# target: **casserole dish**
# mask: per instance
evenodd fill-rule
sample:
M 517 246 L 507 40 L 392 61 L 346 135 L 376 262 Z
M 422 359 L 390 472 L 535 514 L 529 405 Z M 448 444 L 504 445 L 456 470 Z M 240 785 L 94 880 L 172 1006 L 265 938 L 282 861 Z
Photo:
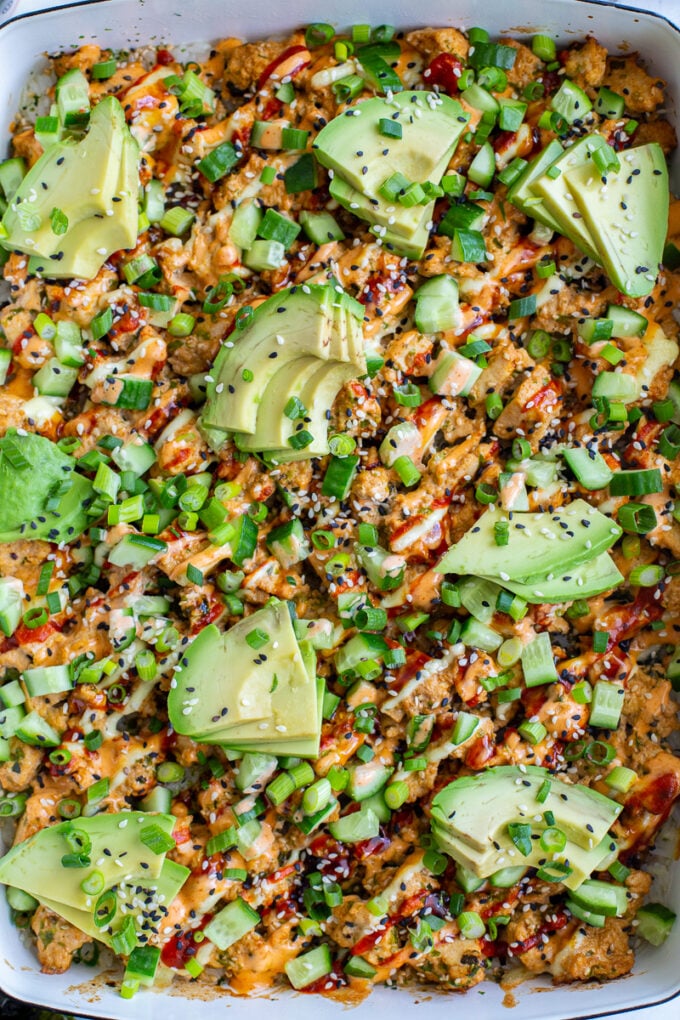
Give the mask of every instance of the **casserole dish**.
M 256 37 L 264 19 L 256 9 L 223 25 L 215 26 L 215 4 L 195 4 L 189 14 L 127 2 L 72 5 L 63 11 L 16 19 L 1 33 L 0 54 L 4 47 L 6 74 L 5 108 L 8 119 L 17 107 L 22 84 L 41 51 L 65 48 L 95 37 L 116 48 L 143 42 L 160 32 L 166 42 L 175 44 L 231 32 L 247 37 Z M 521 23 L 527 32 L 546 31 L 560 38 L 574 38 L 592 32 L 613 48 L 623 45 L 654 55 L 656 71 L 668 79 L 671 94 L 678 94 L 676 38 L 668 24 L 645 15 L 623 17 L 621 11 L 586 5 L 547 4 L 538 9 L 527 3 L 515 9 L 513 21 Z M 673 963 L 677 935 L 658 954 L 640 957 L 636 976 L 626 983 L 618 983 L 594 1001 L 592 988 L 550 993 L 549 999 L 523 993 L 522 1009 L 530 1016 L 571 1017 L 606 1013 L 663 1000 L 676 991 Z M 2 983 L 10 993 L 71 1009 L 106 1016 L 123 1015 L 119 999 L 102 984 L 92 993 L 73 985 L 73 975 L 63 979 L 41 978 L 36 984 L 31 956 L 22 957 L 12 932 L 2 939 L 10 948 L 7 961 L 2 961 Z M 282 10 L 273 20 L 267 14 L 267 34 L 286 31 L 292 17 L 303 22 L 314 15 L 312 10 L 296 9 L 295 14 Z M 502 12 L 486 11 L 484 20 L 491 31 L 521 34 L 522 30 L 504 20 Z M 490 987 L 484 987 L 483 1016 L 497 1016 L 502 992 Z M 404 10 L 387 5 L 371 14 L 405 25 L 411 16 Z M 445 8 L 434 5 L 426 17 L 432 23 L 446 24 Z M 460 8 L 455 19 L 464 25 L 477 19 L 472 9 Z M 179 998 L 169 1001 L 166 1008 L 171 1016 L 187 1008 Z M 314 999 L 301 1000 L 296 1006 L 306 1013 L 318 1008 Z M 428 1009 L 443 1010 L 450 1004 L 442 998 L 428 1000 Z M 125 1016 L 141 1015 L 144 1005 L 125 1005 Z M 195 1006 L 208 1017 L 219 1007 L 208 1002 Z M 239 1008 L 260 1011 L 271 1007 L 261 1000 Z M 346 13 L 349 22 L 363 17 L 359 7 Z M 384 992 L 370 1003 L 386 1001 Z

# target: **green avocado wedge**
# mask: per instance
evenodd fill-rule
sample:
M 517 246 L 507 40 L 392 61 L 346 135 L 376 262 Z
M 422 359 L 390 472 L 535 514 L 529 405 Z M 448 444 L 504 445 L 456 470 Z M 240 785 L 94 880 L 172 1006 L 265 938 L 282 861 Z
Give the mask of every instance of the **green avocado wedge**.
M 495 845 L 481 855 L 438 823 L 432 822 L 432 831 L 441 849 L 457 862 L 481 878 L 486 878 L 495 873 L 501 868 L 520 862 L 526 866 L 539 867 L 548 862 L 568 866 L 569 870 L 559 880 L 569 889 L 576 889 L 596 871 L 611 854 L 613 842 L 611 837 L 605 836 L 601 842 L 587 849 L 569 840 L 561 852 L 545 853 L 538 840 L 533 843 L 531 853 L 521 857 L 507 833 L 499 833 L 494 838 Z M 536 833 L 542 832 L 546 825 L 536 825 Z
M 489 577 L 502 583 L 510 581 L 526 584 L 554 579 L 554 575 L 563 576 L 566 571 L 592 560 L 610 548 L 622 534 L 622 530 L 616 523 L 583 500 L 578 499 L 553 512 L 508 512 L 497 509 L 486 511 L 458 543 L 447 551 L 436 566 L 437 572 Z M 507 545 L 498 545 L 495 540 L 495 525 L 502 522 L 509 524 L 509 540 Z
M 154 815 L 141 812 L 101 813 L 47 827 L 12 848 L 0 861 L 0 882 L 19 888 L 40 900 L 48 899 L 78 910 L 93 910 L 93 898 L 81 889 L 81 882 L 96 868 L 103 876 L 103 890 L 141 875 L 150 880 L 158 879 L 165 859 L 146 845 L 141 837 L 147 827 L 154 826 L 170 837 L 177 819 L 171 815 Z M 92 845 L 86 854 L 91 863 L 84 867 L 69 867 L 62 865 L 62 858 L 74 852 L 67 838 L 74 840 L 73 832 L 84 834 Z
M 566 602 L 576 599 L 586 599 L 613 589 L 624 580 L 610 555 L 606 552 L 601 554 L 593 560 L 577 566 L 549 580 L 544 579 L 531 584 L 523 584 L 516 581 L 488 578 L 532 604 L 553 604 Z
M 620 169 L 608 171 L 603 177 L 591 168 L 582 166 L 564 173 L 565 182 L 595 244 L 601 260 L 611 280 L 622 293 L 629 297 L 642 297 L 650 294 L 655 285 L 666 237 L 669 202 L 668 169 L 663 151 L 658 143 L 649 143 L 619 153 Z
M 266 419 L 271 412 L 265 395 L 269 387 L 280 396 L 278 385 L 279 376 L 286 366 L 303 358 L 313 358 L 320 362 L 337 362 L 352 366 L 352 376 L 365 373 L 365 361 L 359 321 L 348 329 L 347 318 L 353 315 L 357 303 L 350 301 L 341 289 L 330 283 L 297 286 L 280 291 L 257 307 L 248 324 L 221 348 L 213 365 L 202 417 L 207 426 L 239 433 L 258 434 L 261 414 L 265 417 L 261 426 L 268 431 Z M 286 385 L 294 385 L 286 374 Z
M 296 641 L 287 602 L 273 602 L 221 633 L 215 625 L 206 626 L 185 650 L 168 697 L 169 716 L 175 731 L 204 742 L 236 744 L 244 740 L 257 744 L 315 738 L 318 732 L 318 704 L 316 680 L 316 660 L 312 650 Z
M 124 111 L 118 100 L 109 95 L 93 108 L 87 133 L 80 141 L 67 138 L 50 146 L 27 173 L 4 213 L 2 224 L 6 232 L 2 244 L 6 249 L 24 252 L 45 261 L 39 267 L 43 275 L 58 278 L 92 278 L 110 255 L 121 249 L 134 247 L 137 235 L 137 203 L 139 188 L 138 160 L 139 150 L 127 127 Z M 66 228 L 61 234 L 51 229 L 54 209 L 65 216 Z
M 61 542 L 76 539 L 90 523 L 85 511 L 93 495 L 92 483 L 75 471 L 77 460 L 61 451 L 57 445 L 44 437 L 33 433 L 19 433 L 11 429 L 0 443 L 0 542 L 10 542 L 25 538 Z M 47 504 L 53 497 L 59 501 L 55 510 L 47 510 Z M 65 490 L 61 496 L 57 495 L 61 486 Z
M 132 916 L 139 932 L 143 925 L 144 934 L 149 938 L 162 935 L 167 909 L 178 894 L 190 874 L 190 869 L 165 858 L 158 877 L 150 878 L 142 872 L 129 882 L 123 882 L 110 888 L 115 889 L 117 907 L 116 914 L 109 925 L 100 927 L 95 924 L 93 910 L 82 910 L 46 897 L 40 897 L 40 902 L 85 933 L 109 946 L 113 947 L 113 936 L 120 928 L 125 917 Z

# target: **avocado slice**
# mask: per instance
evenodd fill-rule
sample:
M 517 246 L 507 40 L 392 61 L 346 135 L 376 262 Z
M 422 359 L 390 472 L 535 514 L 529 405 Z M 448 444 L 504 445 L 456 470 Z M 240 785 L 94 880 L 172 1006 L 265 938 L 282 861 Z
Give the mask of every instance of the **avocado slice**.
M 340 204 L 370 224 L 372 232 L 396 250 L 412 258 L 420 257 L 426 246 L 435 202 L 406 207 L 395 198 L 392 202 L 381 195 L 380 190 L 387 180 L 397 174 L 411 183 L 440 182 L 469 117 L 458 101 L 432 92 L 404 91 L 388 99 L 376 97 L 349 108 L 324 127 L 317 137 L 314 147 L 318 161 L 335 172 L 330 187 L 331 194 Z M 402 138 L 388 138 L 380 132 L 379 122 L 388 118 L 401 125 Z
M 593 560 L 579 565 L 549 580 L 545 579 L 529 584 L 508 580 L 501 580 L 497 577 L 485 579 L 491 580 L 524 599 L 531 604 L 560 603 L 583 598 L 589 598 L 613 588 L 623 581 L 623 577 L 609 554 L 604 552 Z
M 302 400 L 302 390 L 307 380 L 316 373 L 320 365 L 327 364 L 314 356 L 299 357 L 285 365 L 273 376 L 265 390 L 259 410 L 255 432 L 251 434 L 236 434 L 235 438 L 239 449 L 247 451 L 258 452 L 283 448 L 294 428 L 294 422 L 283 413 L 291 397 L 297 397 Z
M 185 650 L 168 697 L 169 718 L 175 730 L 203 742 L 225 743 L 243 739 L 256 742 L 314 737 L 317 729 L 317 708 L 315 664 L 310 669 L 303 656 L 309 652 L 296 641 L 288 607 L 284 601 L 267 606 L 239 622 L 222 634 L 214 624 L 205 627 Z M 246 639 L 256 629 L 269 637 L 268 642 L 255 650 Z
M 329 453 L 327 412 L 332 406 L 342 385 L 358 375 L 355 366 L 336 363 L 320 365 L 315 373 L 307 382 L 302 395 L 302 401 L 309 411 L 304 421 L 304 427 L 315 438 L 312 443 L 301 450 L 295 450 L 288 445 L 277 449 L 269 455 L 270 459 L 279 464 L 314 457 L 324 457 Z M 289 436 L 295 432 L 291 428 Z
M 471 574 L 505 582 L 510 581 L 528 584 L 552 579 L 551 575 L 563 576 L 564 572 L 594 559 L 613 545 L 623 532 L 620 526 L 583 500 L 578 499 L 553 512 L 506 512 L 499 509 L 487 510 L 458 543 L 447 551 L 435 568 L 440 573 Z M 497 522 L 508 522 L 510 534 L 508 546 L 498 546 L 495 540 L 494 527 Z
M 102 253 L 98 250 L 104 246 L 111 252 L 133 248 L 136 243 L 138 219 L 138 207 L 137 203 L 139 150 L 137 143 L 127 130 L 123 139 L 118 179 L 108 208 L 115 210 L 115 216 L 106 216 L 106 239 L 103 238 L 103 228 L 92 226 L 101 222 L 101 214 L 82 220 L 70 229 L 62 240 L 63 259 L 57 262 L 52 255 L 39 270 L 42 275 L 56 278 L 61 277 L 91 279 L 96 275 L 103 263 Z
M 507 196 L 509 200 L 528 216 L 535 218 L 544 223 L 555 231 L 560 231 L 559 225 L 547 211 L 537 195 L 533 190 L 533 184 L 562 154 L 564 150 L 561 144 L 557 139 L 553 139 L 539 154 L 532 159 L 519 177 L 508 189 Z
M 10 429 L 2 442 L 11 448 L 9 454 L 0 454 L 0 542 L 9 542 L 28 537 L 56 542 L 69 541 L 78 537 L 90 523 L 85 511 L 93 492 L 91 483 L 75 471 L 77 460 L 61 451 L 57 445 L 44 437 L 33 433 L 19 433 Z M 62 484 L 71 486 L 61 497 L 57 510 L 46 510 L 47 503 Z M 19 459 L 12 459 L 12 450 L 16 450 Z
M 565 173 L 565 184 L 569 189 L 610 279 L 621 292 L 630 297 L 642 297 L 653 291 L 662 257 L 666 235 L 669 204 L 668 170 L 663 151 L 658 143 L 648 143 L 619 153 L 620 169 L 608 171 L 605 178 L 595 170 L 586 166 L 577 167 Z
M 22 889 L 39 900 L 47 899 L 81 910 L 92 911 L 92 897 L 81 890 L 81 881 L 95 868 L 104 875 L 104 889 L 141 875 L 153 880 L 159 878 L 164 858 L 146 846 L 139 837 L 146 827 L 154 824 L 170 836 L 177 821 L 173 815 L 153 815 L 135 811 L 81 817 L 74 822 L 63 822 L 40 830 L 26 840 L 15 845 L 0 861 L 0 882 Z M 64 837 L 74 829 L 85 832 L 91 841 L 91 869 L 63 867 L 60 860 L 72 850 Z
M 313 759 L 317 758 L 319 754 L 320 738 L 323 721 L 323 698 L 325 687 L 324 681 L 320 678 L 316 678 L 317 714 L 316 718 L 317 726 L 315 736 L 267 741 L 253 741 L 236 739 L 232 734 L 226 733 L 224 739 L 224 745 L 235 750 L 274 754 L 279 756 L 284 755 Z M 213 737 L 210 742 L 222 743 Z
M 40 897 L 40 902 L 85 933 L 111 947 L 113 942 L 113 936 L 120 926 L 121 919 L 130 915 L 138 922 L 137 929 L 143 928 L 146 937 L 160 936 L 165 922 L 165 910 L 176 897 L 190 874 L 190 869 L 171 860 L 164 859 L 158 877 L 150 879 L 147 872 L 142 872 L 129 882 L 122 882 L 109 888 L 116 890 L 117 904 L 116 914 L 110 926 L 101 928 L 94 924 L 93 909 L 85 910 L 45 897 Z
M 538 839 L 534 842 L 531 853 L 525 857 L 518 852 L 507 833 L 503 831 L 493 838 L 495 845 L 490 846 L 483 855 L 472 849 L 464 842 L 438 823 L 433 822 L 432 830 L 441 848 L 458 862 L 481 878 L 486 878 L 498 871 L 500 867 L 507 867 L 510 861 L 533 867 L 539 867 L 547 862 L 568 863 L 572 871 L 559 880 L 569 889 L 577 889 L 610 856 L 613 839 L 606 835 L 599 844 L 587 849 L 569 840 L 563 851 L 556 853 L 547 853 L 541 848 Z M 546 826 L 542 823 L 533 826 L 535 834 L 540 834 Z
M 424 221 L 433 219 L 434 201 L 429 202 L 426 206 L 417 205 L 407 208 L 401 205 L 397 200 L 389 202 L 379 196 L 369 197 L 351 185 L 337 174 L 330 182 L 329 192 L 344 208 L 373 225 L 385 226 L 393 234 L 407 240 L 411 239 Z
M 326 361 L 330 359 L 349 361 L 347 344 L 333 332 L 335 294 L 332 287 L 325 285 L 311 285 L 280 291 L 256 308 L 251 320 L 232 347 L 222 346 L 211 371 L 213 382 L 209 383 L 203 419 L 209 426 L 253 434 L 256 430 L 258 413 L 266 388 L 284 365 L 301 357 L 313 357 Z
M 402 91 L 389 100 L 379 97 L 369 99 L 347 109 L 328 123 L 317 136 L 313 146 L 317 158 L 322 165 L 334 170 L 351 186 L 368 197 L 378 197 L 380 188 L 390 176 L 399 172 L 411 182 L 439 181 L 469 118 L 459 102 L 444 95 L 426 91 Z M 402 126 L 402 139 L 388 138 L 380 133 L 379 121 L 389 118 Z
M 554 815 L 556 824 L 566 835 L 569 841 L 586 850 L 602 842 L 622 809 L 622 805 L 583 785 L 565 783 L 546 769 L 535 766 L 500 766 L 454 780 L 436 795 L 432 803 L 432 820 L 477 854 L 484 855 L 505 832 L 508 824 L 525 819 L 533 823 L 534 816 L 550 810 Z M 546 779 L 551 784 L 547 798 L 539 803 L 536 796 Z
M 541 198 L 541 208 L 546 211 L 552 220 L 559 225 L 556 228 L 592 259 L 598 263 L 603 262 L 595 241 L 585 222 L 582 213 L 575 201 L 570 184 L 570 172 L 577 169 L 582 170 L 590 177 L 594 174 L 599 183 L 600 176 L 592 161 L 592 153 L 596 150 L 605 147 L 607 143 L 603 136 L 593 133 L 582 137 L 563 152 L 549 167 L 550 175 L 546 172 L 532 182 L 532 192 Z
M 27 174 L 4 214 L 2 222 L 8 234 L 2 245 L 11 250 L 19 250 L 45 259 L 44 274 L 54 277 L 93 276 L 113 251 L 134 246 L 137 234 L 138 148 L 128 129 L 122 107 L 115 97 L 106 97 L 93 109 L 87 134 L 78 143 L 68 138 L 53 145 L 44 153 Z M 54 234 L 51 222 L 51 213 L 54 208 L 61 210 L 69 220 L 65 234 Z

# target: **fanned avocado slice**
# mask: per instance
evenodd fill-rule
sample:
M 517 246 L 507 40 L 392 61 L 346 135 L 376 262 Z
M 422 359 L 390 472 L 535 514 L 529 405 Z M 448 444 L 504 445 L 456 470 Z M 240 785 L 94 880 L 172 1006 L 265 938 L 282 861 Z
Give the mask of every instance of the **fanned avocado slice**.
M 315 438 L 312 443 L 300 450 L 295 450 L 289 445 L 276 449 L 268 455 L 272 462 L 280 464 L 313 457 L 324 457 L 329 453 L 328 430 L 329 423 L 327 412 L 332 406 L 342 385 L 358 375 L 354 365 L 332 364 L 318 364 L 317 370 L 307 382 L 302 394 L 302 401 L 310 412 L 300 424 Z M 291 427 L 285 440 L 295 434 L 296 429 Z
M 0 882 L 19 888 L 38 899 L 62 903 L 79 910 L 92 910 L 92 897 L 82 891 L 81 882 L 93 870 L 99 870 L 104 878 L 104 889 L 140 874 L 154 880 L 160 875 L 164 858 L 145 845 L 139 836 L 147 826 L 156 826 L 170 836 L 177 819 L 171 815 L 153 815 L 142 812 L 122 812 L 83 817 L 74 822 L 64 822 L 40 830 L 26 840 L 15 845 L 0 861 Z M 92 864 L 86 867 L 64 867 L 61 858 L 73 852 L 65 837 L 74 830 L 84 832 L 92 842 L 88 855 Z
M 315 678 L 305 662 L 304 651 L 296 640 L 287 603 L 277 601 L 242 620 L 222 634 L 215 625 L 206 626 L 185 650 L 168 697 L 168 710 L 171 723 L 177 732 L 208 742 L 227 742 L 227 738 L 262 741 L 314 736 L 316 731 L 317 705 Z M 269 639 L 256 649 L 247 641 L 255 631 Z
M 614 588 L 624 580 L 609 553 L 603 553 L 595 559 L 563 572 L 551 579 L 544 579 L 531 584 L 525 584 L 515 581 L 500 580 L 496 577 L 489 579 L 524 599 L 531 604 L 560 603 L 582 598 L 589 598 Z
M 257 424 L 254 434 L 236 434 L 235 438 L 238 448 L 245 451 L 259 452 L 283 448 L 296 423 L 285 415 L 284 411 L 291 397 L 301 398 L 305 382 L 318 371 L 319 366 L 328 364 L 313 356 L 304 356 L 296 359 L 283 366 L 271 379 L 264 393 L 257 418 Z
M 339 349 L 332 350 L 333 290 L 328 286 L 311 285 L 280 291 L 257 307 L 250 321 L 240 334 L 235 334 L 231 346 L 223 345 L 211 370 L 212 382 L 208 383 L 207 400 L 203 410 L 203 419 L 208 426 L 253 434 L 256 430 L 258 413 L 266 388 L 284 364 L 305 356 L 326 360 L 341 354 Z
M 604 136 L 594 133 L 581 138 L 568 148 L 554 161 L 543 175 L 534 180 L 531 190 L 542 199 L 541 206 L 558 225 L 557 229 L 571 240 L 575 245 L 596 262 L 603 262 L 596 243 L 584 220 L 583 216 L 574 198 L 570 184 L 570 173 L 576 169 L 590 171 L 589 176 L 593 174 L 599 179 L 599 175 L 592 161 L 592 152 L 607 146 Z
M 565 182 L 591 236 L 610 279 L 621 292 L 630 297 L 642 297 L 653 291 L 662 257 L 666 235 L 669 203 L 668 171 L 663 151 L 658 143 L 649 143 L 619 153 L 620 169 L 608 171 L 604 177 L 593 168 L 582 166 L 565 173 Z
M 535 824 L 534 816 L 552 810 L 556 824 L 574 844 L 587 850 L 602 842 L 611 826 L 622 811 L 622 805 L 583 785 L 566 783 L 543 768 L 534 766 L 499 766 L 454 780 L 436 795 L 432 803 L 432 817 L 434 822 L 481 856 L 494 847 L 492 843 L 505 833 L 508 824 L 524 821 Z M 539 803 L 535 798 L 546 780 L 550 785 L 546 798 Z
M 487 510 L 458 543 L 447 551 L 435 568 L 440 573 L 472 574 L 497 579 L 501 583 L 516 581 L 526 584 L 544 581 L 551 575 L 562 576 L 565 571 L 592 560 L 613 546 L 622 533 L 620 526 L 581 498 L 553 512 L 507 512 L 499 509 Z M 506 521 L 509 526 L 509 543 L 500 547 L 495 541 L 495 524 Z
M 28 172 L 4 214 L 2 222 L 8 234 L 2 244 L 9 249 L 22 251 L 45 260 L 40 270 L 47 276 L 64 278 L 77 277 L 92 278 L 110 255 L 117 250 L 134 246 L 137 234 L 137 200 L 139 188 L 138 148 L 128 129 L 123 110 L 117 99 L 110 96 L 101 100 L 93 109 L 87 134 L 78 143 L 70 138 L 57 142 L 42 155 Z M 55 208 L 66 216 L 67 226 L 64 233 L 58 234 L 52 228 L 52 212 Z
M 432 219 L 434 208 L 434 202 L 429 202 L 424 206 L 418 205 L 408 208 L 401 206 L 397 200 L 389 202 L 379 196 L 369 197 L 351 185 L 337 174 L 330 182 L 329 194 L 346 209 L 371 224 L 385 227 L 396 237 L 402 237 L 404 241 L 410 241 L 423 222 Z
M 165 858 L 157 878 L 149 878 L 147 874 L 141 873 L 132 881 L 111 886 L 115 890 L 117 909 L 111 923 L 104 927 L 98 927 L 94 922 L 94 910 L 84 910 L 42 896 L 39 901 L 83 932 L 111 947 L 113 942 L 113 936 L 119 929 L 126 916 L 133 916 L 138 933 L 143 932 L 147 939 L 162 935 L 168 908 L 180 891 L 190 873 L 190 869 Z
M 562 146 L 557 139 L 553 139 L 540 153 L 532 159 L 519 177 L 508 189 L 507 196 L 509 200 L 528 216 L 532 217 L 544 223 L 555 231 L 560 231 L 559 225 L 547 211 L 533 189 L 533 185 L 564 151 Z
M 75 471 L 77 460 L 61 451 L 57 445 L 44 437 L 33 433 L 18 433 L 14 430 L 9 430 L 0 446 L 5 445 L 7 451 L 0 454 L 0 542 L 10 542 L 25 538 L 46 540 L 56 542 L 69 541 L 78 537 L 90 523 L 85 511 L 93 492 L 91 483 Z M 67 491 L 60 497 L 57 510 L 47 510 L 47 502 L 54 497 L 62 484 Z
M 325 685 L 321 678 L 316 678 L 317 715 L 316 719 L 317 725 L 314 736 L 268 741 L 235 740 L 229 733 L 225 733 L 223 745 L 235 750 L 293 756 L 305 758 L 316 759 L 319 754 L 320 738 L 323 721 L 323 697 Z M 213 738 L 212 742 L 220 742 Z
M 349 107 L 327 124 L 316 137 L 313 147 L 319 162 L 340 174 L 348 184 L 369 197 L 377 197 L 379 189 L 392 174 L 401 173 L 411 182 L 439 181 L 469 118 L 459 102 L 446 96 L 427 91 L 403 91 L 390 98 L 375 97 Z M 402 126 L 402 137 L 397 139 L 380 134 L 379 121 L 389 118 Z
M 605 836 L 601 842 L 591 848 L 582 847 L 572 841 L 568 841 L 563 851 L 547 853 L 542 849 L 538 840 L 533 841 L 530 855 L 523 856 L 519 853 L 506 832 L 498 833 L 494 838 L 495 846 L 490 846 L 484 854 L 479 854 L 438 823 L 433 822 L 432 830 L 441 849 L 480 878 L 486 878 L 502 868 L 517 864 L 534 867 L 539 867 L 547 862 L 568 863 L 571 871 L 559 879 L 568 889 L 575 889 L 591 876 L 611 854 L 614 843 L 611 837 Z M 534 825 L 534 831 L 538 834 L 547 826 L 543 823 Z

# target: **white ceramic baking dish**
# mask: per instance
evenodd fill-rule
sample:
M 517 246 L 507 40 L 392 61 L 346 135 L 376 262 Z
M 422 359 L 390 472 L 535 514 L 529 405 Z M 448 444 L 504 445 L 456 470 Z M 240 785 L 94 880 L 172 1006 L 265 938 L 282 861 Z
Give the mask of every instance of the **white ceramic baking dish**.
M 43 54 L 81 45 L 92 40 L 118 49 L 151 41 L 176 45 L 232 35 L 251 38 L 287 33 L 291 28 L 323 16 L 337 20 L 339 27 L 368 22 L 413 27 L 418 24 L 468 26 L 480 24 L 493 33 L 507 32 L 517 37 L 543 31 L 565 43 L 592 33 L 611 50 L 640 50 L 669 84 L 669 114 L 680 127 L 680 29 L 671 23 L 680 21 L 680 0 L 646 0 L 660 14 L 580 0 L 436 0 L 414 6 L 410 0 L 343 0 L 342 5 L 320 8 L 318 0 L 247 0 L 88 0 L 72 3 L 57 0 L 49 12 L 42 9 L 48 0 L 20 0 L 11 7 L 8 0 L 0 0 L 2 17 L 12 17 L 0 30 L 0 139 L 5 139 L 28 74 L 39 65 Z M 343 1014 L 345 1007 L 314 996 L 279 994 L 274 998 L 236 999 L 224 994 L 185 998 L 181 981 L 169 991 L 144 991 L 128 1002 L 118 997 L 116 974 L 94 974 L 81 965 L 60 976 L 41 975 L 34 952 L 21 943 L 0 895 L 0 989 L 13 997 L 64 1012 L 119 1020 L 148 1020 L 149 1015 L 175 1020 L 215 1020 L 226 1010 L 247 1020 L 267 1020 L 284 1012 L 298 1020 L 330 1020 Z M 547 982 L 526 983 L 513 990 L 521 1020 L 577 1020 L 623 1012 L 665 1002 L 680 994 L 680 927 L 678 923 L 663 948 L 639 950 L 634 975 L 610 984 L 553 989 Z M 464 999 L 455 994 L 422 994 L 378 989 L 352 1013 L 352 1020 L 365 1020 L 395 1009 L 407 1020 L 427 1013 L 428 1020 L 448 1020 L 453 1010 L 473 1011 L 477 1020 L 495 1020 L 507 1014 L 503 990 L 488 981 L 467 993 Z M 662 865 L 654 893 L 680 913 L 680 864 Z M 674 191 L 680 194 L 680 153 L 676 153 L 673 171 Z M 665 1015 L 680 1015 L 680 998 Z

